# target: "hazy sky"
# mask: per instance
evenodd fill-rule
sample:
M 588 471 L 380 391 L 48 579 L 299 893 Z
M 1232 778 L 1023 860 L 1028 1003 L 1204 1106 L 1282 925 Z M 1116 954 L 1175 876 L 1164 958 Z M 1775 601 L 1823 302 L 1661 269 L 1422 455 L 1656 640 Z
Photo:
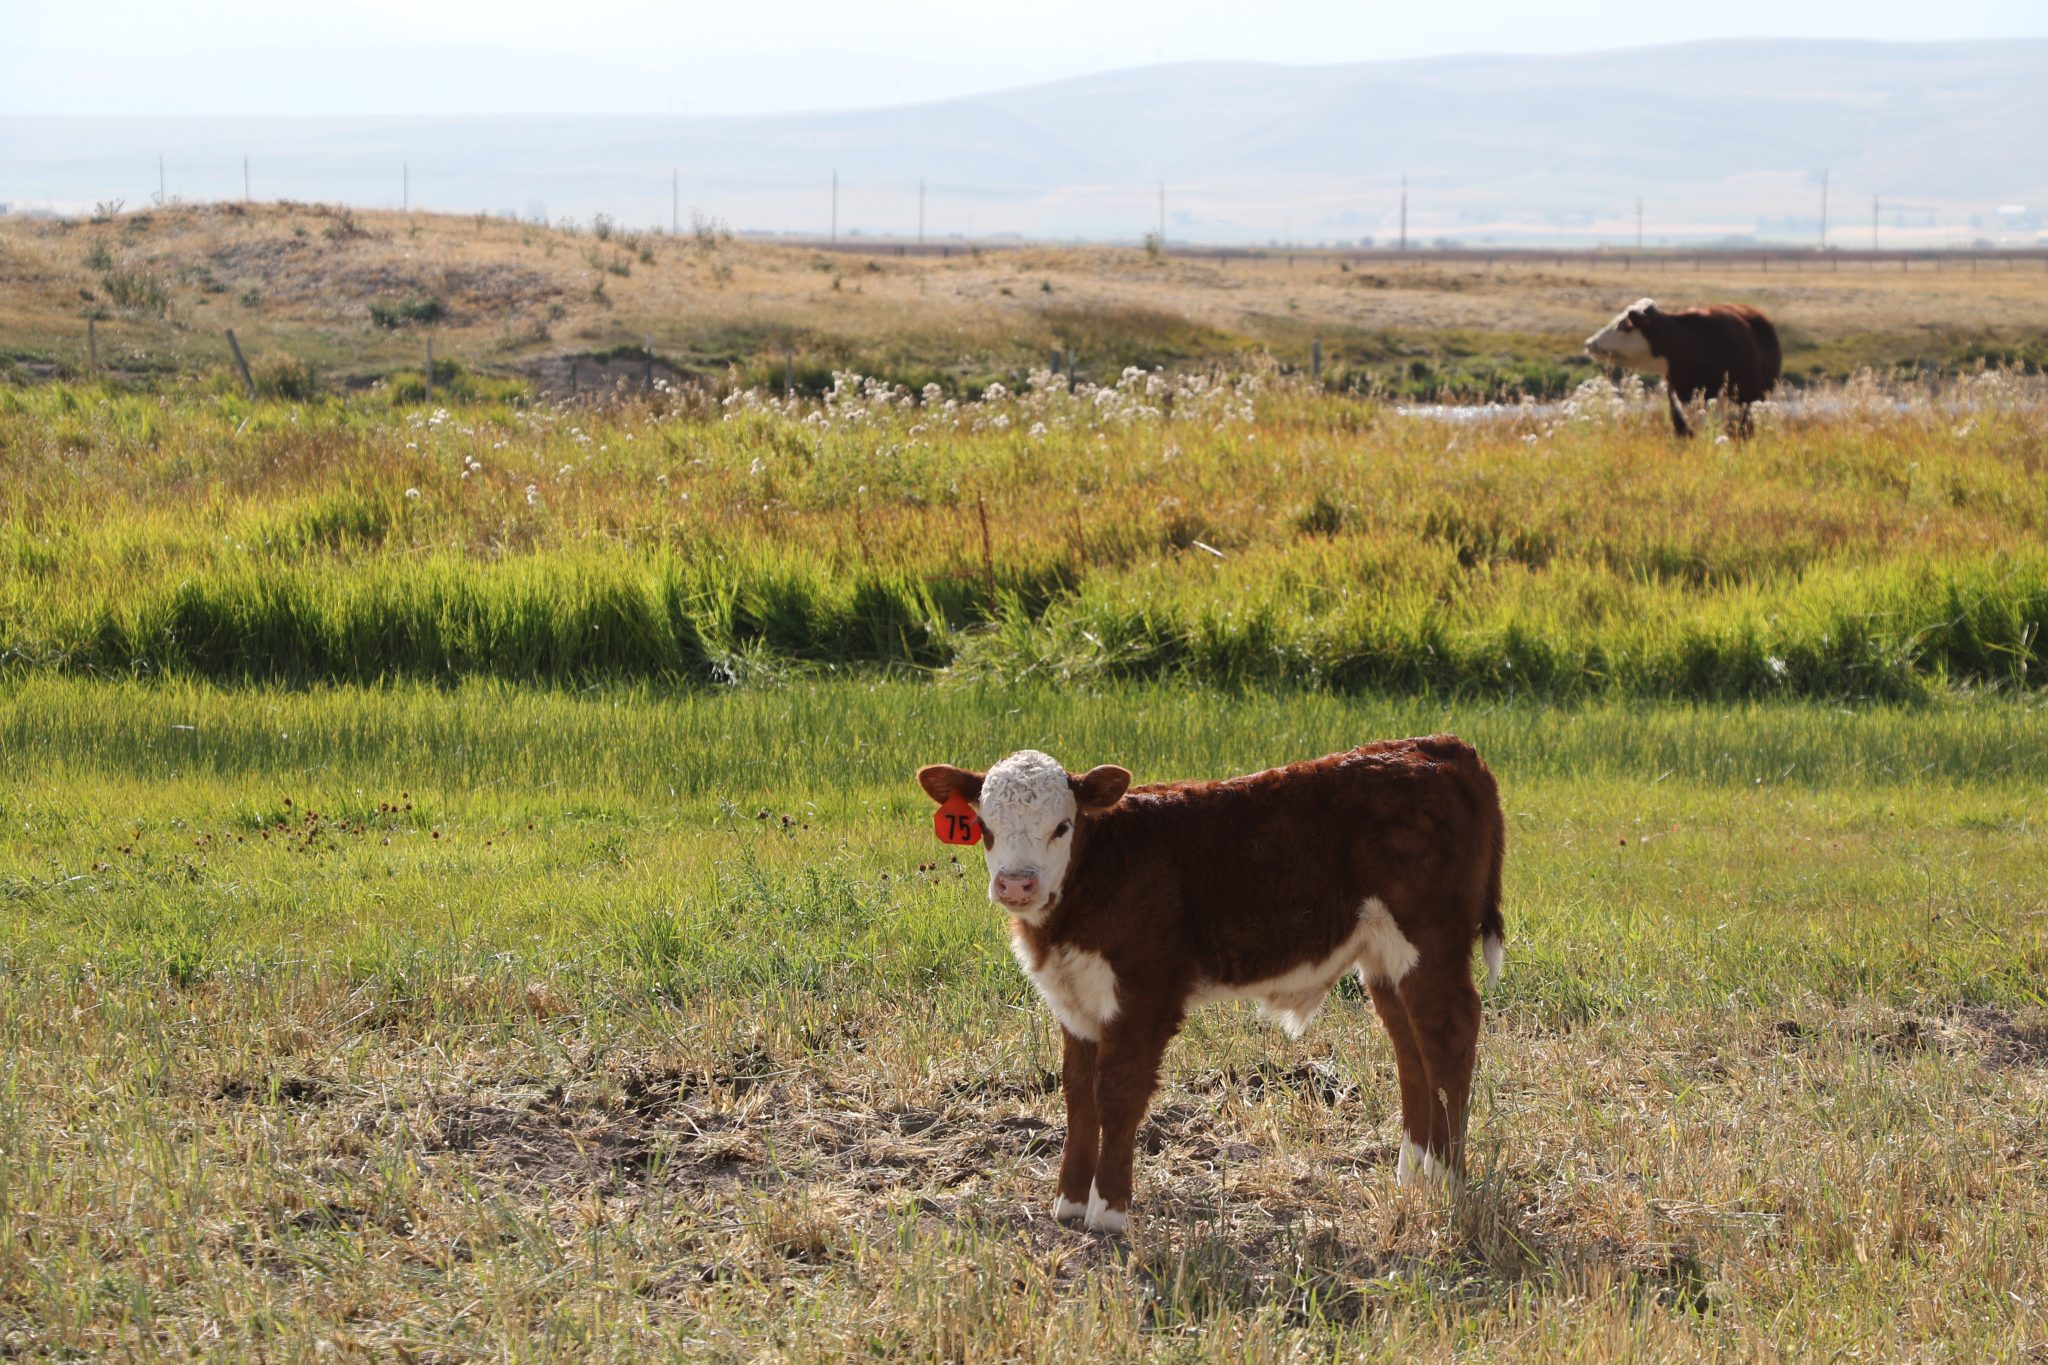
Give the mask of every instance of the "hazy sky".
M 1367 61 L 1471 52 L 1569 52 L 1728 37 L 1821 37 L 1926 41 L 2048 35 L 2045 0 L 1947 0 L 1937 5 L 1820 4 L 1789 0 L 1716 0 L 1710 4 L 1609 0 L 1360 3 L 1356 0 L 1215 0 L 1029 0 L 1005 5 L 909 0 L 736 0 L 716 4 L 626 0 L 283 0 L 0 0 L 0 114 L 755 113 L 900 104 L 1158 62 L 1230 59 L 1298 63 Z

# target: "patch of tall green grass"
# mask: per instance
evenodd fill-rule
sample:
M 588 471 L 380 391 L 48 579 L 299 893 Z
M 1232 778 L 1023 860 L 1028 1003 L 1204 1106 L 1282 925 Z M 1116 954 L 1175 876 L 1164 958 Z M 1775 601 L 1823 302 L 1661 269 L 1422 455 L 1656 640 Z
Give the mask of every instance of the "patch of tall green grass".
M 1917 698 L 1956 688 L 2038 688 L 2048 599 L 2048 445 L 2038 428 L 2039 383 L 2005 373 L 1899 393 L 1866 383 L 1816 397 L 1813 415 L 1765 414 L 1755 441 L 1672 440 L 1642 393 L 1589 387 L 1563 405 L 1472 427 L 1418 421 L 1270 374 L 1168 376 L 1131 371 L 1117 385 L 1072 387 L 1058 375 L 969 403 L 841 376 L 821 404 L 740 394 L 721 404 L 667 397 L 607 408 L 530 409 L 483 404 L 408 413 L 334 396 L 295 405 L 202 394 L 150 400 L 64 386 L 0 394 L 0 438 L 20 459 L 0 529 L 0 665 L 10 670 L 305 682 L 485 677 L 559 684 L 635 679 L 713 684 L 802 670 L 941 671 L 982 679 L 1170 679 L 1215 686 L 1542 696 Z

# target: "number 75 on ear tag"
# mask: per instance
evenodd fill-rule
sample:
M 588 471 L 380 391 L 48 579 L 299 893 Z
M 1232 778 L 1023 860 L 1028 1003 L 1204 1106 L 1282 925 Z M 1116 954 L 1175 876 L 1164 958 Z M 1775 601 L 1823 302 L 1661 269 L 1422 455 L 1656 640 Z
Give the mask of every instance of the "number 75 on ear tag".
M 953 792 L 939 807 L 934 818 L 935 833 L 940 841 L 951 845 L 972 845 L 982 840 L 982 827 L 974 808 L 957 792 Z

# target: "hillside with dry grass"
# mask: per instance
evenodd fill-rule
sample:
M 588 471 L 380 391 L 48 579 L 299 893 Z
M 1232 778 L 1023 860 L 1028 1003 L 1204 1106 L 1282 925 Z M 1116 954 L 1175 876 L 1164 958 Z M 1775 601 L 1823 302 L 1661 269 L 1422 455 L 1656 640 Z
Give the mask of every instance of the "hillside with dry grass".
M 735 238 L 711 223 L 683 236 L 529 225 L 490 217 L 354 212 L 315 204 L 219 204 L 108 214 L 96 221 L 0 219 L 0 365 L 23 381 L 85 371 L 87 318 L 95 319 L 103 368 L 135 383 L 226 368 L 226 327 L 280 387 L 349 387 L 421 365 L 429 333 L 438 358 L 475 373 L 522 377 L 548 392 L 645 375 L 639 361 L 603 362 L 650 347 L 663 374 L 780 387 L 788 364 L 802 390 L 821 391 L 838 368 L 969 394 L 1070 349 L 1083 376 L 1112 380 L 1123 367 L 1210 365 L 1265 353 L 1296 367 L 1322 342 L 1330 383 L 1417 395 L 1557 394 L 1592 372 L 1578 343 L 1619 307 L 1646 293 L 1677 303 L 1726 298 L 1757 304 L 1781 322 L 1790 378 L 1843 377 L 1860 366 L 1959 369 L 1980 359 L 2048 363 L 2048 271 L 2042 260 L 1882 262 L 1676 255 L 1434 258 L 1326 252 L 1188 256 L 1106 248 L 947 248 L 947 254 L 828 251 Z

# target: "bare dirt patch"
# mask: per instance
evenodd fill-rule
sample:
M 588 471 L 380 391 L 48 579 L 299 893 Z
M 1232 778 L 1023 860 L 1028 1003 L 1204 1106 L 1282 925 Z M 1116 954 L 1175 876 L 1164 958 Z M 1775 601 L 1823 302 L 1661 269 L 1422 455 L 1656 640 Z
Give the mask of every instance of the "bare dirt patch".
M 518 372 L 531 381 L 538 396 L 550 399 L 597 399 L 629 393 L 643 393 L 661 386 L 676 388 L 702 383 L 703 377 L 654 356 L 612 353 L 606 354 L 564 353 L 535 357 L 518 366 Z

